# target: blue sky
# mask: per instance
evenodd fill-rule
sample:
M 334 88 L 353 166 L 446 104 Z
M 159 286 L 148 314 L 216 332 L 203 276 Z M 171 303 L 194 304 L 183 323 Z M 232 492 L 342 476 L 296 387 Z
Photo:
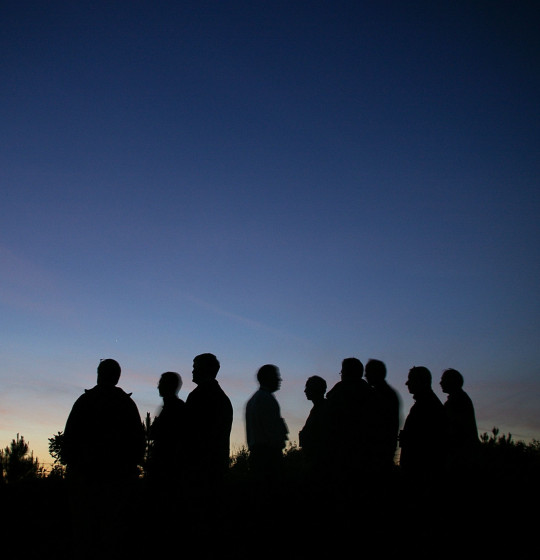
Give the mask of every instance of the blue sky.
M 540 30 L 535 2 L 53 2 L 12 3 L 1 7 L 0 298 L 1 311 L 0 432 L 2 446 L 21 432 L 42 461 L 49 461 L 46 438 L 62 429 L 74 399 L 93 384 L 99 358 L 114 357 L 123 365 L 122 387 L 132 394 L 142 414 L 158 409 L 157 381 L 162 371 L 177 370 L 183 378 L 182 398 L 191 391 L 191 359 L 200 352 L 215 352 L 222 364 L 219 379 L 236 407 L 232 445 L 244 444 L 243 406 L 255 388 L 255 371 L 266 362 L 279 365 L 284 382 L 278 396 L 294 441 L 311 407 L 302 393 L 307 376 L 318 374 L 334 385 L 343 357 L 378 358 L 387 363 L 389 382 L 401 392 L 404 417 L 412 403 L 404 385 L 409 367 L 422 364 L 432 369 L 436 391 L 442 370 L 451 366 L 463 372 L 483 432 L 496 426 L 522 440 L 540 436 L 539 167 Z

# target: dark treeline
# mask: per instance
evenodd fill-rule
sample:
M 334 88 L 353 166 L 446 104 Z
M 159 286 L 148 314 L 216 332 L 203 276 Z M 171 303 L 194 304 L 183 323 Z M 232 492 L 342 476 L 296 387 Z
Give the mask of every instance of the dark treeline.
M 524 559 L 535 549 L 527 541 L 527 530 L 533 523 L 528 506 L 538 498 L 538 476 L 540 472 L 540 444 L 516 442 L 494 429 L 491 434 L 478 435 L 472 401 L 465 392 L 463 375 L 452 368 L 444 371 L 439 383 L 448 400 L 442 403 L 432 390 L 432 374 L 425 366 L 410 369 L 406 385 L 414 400 L 400 432 L 401 398 L 386 382 L 385 363 L 371 359 L 365 366 L 356 358 L 343 359 L 340 382 L 328 390 L 325 379 L 315 375 L 306 379 L 305 396 L 313 405 L 298 438 L 298 445 L 292 443 L 276 397 L 282 383 L 279 368 L 268 363 L 257 371 L 258 386 L 245 405 L 247 446 L 230 454 L 229 441 L 233 415 L 231 403 L 217 381 L 220 364 L 213 354 L 202 354 L 194 358 L 193 379 L 196 387 L 184 401 L 177 396 L 183 382 L 177 372 L 164 372 L 157 386 L 164 403 L 155 420 L 148 415 L 143 424 L 133 399 L 118 386 L 121 370 L 116 360 L 102 360 L 98 367 L 97 385 L 76 399 L 63 431 L 48 440 L 56 465 L 48 475 L 42 471 L 21 437 L 0 453 L 4 526 L 12 536 L 34 535 L 36 553 L 42 545 L 58 557 L 99 558 L 110 556 L 141 558 L 174 552 L 205 558 L 272 557 L 368 555 L 389 558 L 404 554 L 451 558 L 465 554 L 499 557 L 503 552 Z

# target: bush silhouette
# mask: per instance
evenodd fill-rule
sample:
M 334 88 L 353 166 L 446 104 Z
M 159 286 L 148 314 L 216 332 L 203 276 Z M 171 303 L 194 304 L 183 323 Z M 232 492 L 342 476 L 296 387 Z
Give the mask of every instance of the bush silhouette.
M 33 452 L 29 452 L 29 445 L 24 439 L 24 437 L 17 434 L 16 439 L 12 440 L 11 444 L 0 451 L 0 475 L 2 480 L 9 484 L 19 483 L 25 481 L 34 480 L 42 476 L 44 472 L 39 463 L 38 459 L 33 457 Z

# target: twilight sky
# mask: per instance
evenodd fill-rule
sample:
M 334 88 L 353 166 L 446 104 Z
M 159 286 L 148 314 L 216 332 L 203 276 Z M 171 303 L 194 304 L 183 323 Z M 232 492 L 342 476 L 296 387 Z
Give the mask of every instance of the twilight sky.
M 337 382 L 343 357 L 379 358 L 388 365 L 388 381 L 401 393 L 404 417 L 413 403 L 404 386 L 410 366 L 423 364 L 433 371 L 435 392 L 444 400 L 438 384 L 442 370 L 451 366 L 463 372 L 482 432 L 495 426 L 519 439 L 540 438 L 540 108 L 540 9 L 534 1 L 193 1 L 66 2 L 4 2 L 0 9 L 0 389 L 0 447 L 21 433 L 42 462 L 50 461 L 46 439 L 62 429 L 75 398 L 94 385 L 99 358 L 114 357 L 123 367 L 120 385 L 133 396 L 142 415 L 155 413 L 161 403 L 156 387 L 161 372 L 174 369 L 183 377 L 182 399 L 195 387 L 191 381 L 192 357 L 202 352 L 214 352 L 223 364 L 218 379 L 235 406 L 232 448 L 245 444 L 243 406 L 256 387 L 255 374 L 260 365 L 273 362 L 281 368 L 283 386 L 277 396 L 294 441 L 311 408 L 302 391 L 308 375 L 322 375 L 330 387 Z

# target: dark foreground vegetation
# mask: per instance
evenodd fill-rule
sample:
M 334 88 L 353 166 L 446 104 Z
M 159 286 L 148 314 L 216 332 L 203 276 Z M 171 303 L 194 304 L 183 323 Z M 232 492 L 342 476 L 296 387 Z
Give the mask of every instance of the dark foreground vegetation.
M 161 501 L 154 496 L 143 471 L 132 488 L 123 519 L 114 530 L 122 535 L 117 541 L 119 549 L 109 556 L 106 549 L 97 557 L 140 558 L 171 556 L 190 558 L 393 558 L 410 555 L 417 558 L 453 558 L 466 557 L 523 559 L 537 557 L 538 501 L 540 497 L 540 442 L 523 443 L 494 431 L 481 437 L 481 456 L 475 469 L 456 478 L 445 474 L 433 481 L 405 481 L 397 464 L 393 472 L 351 480 L 322 480 L 311 477 L 301 450 L 292 445 L 285 451 L 282 480 L 270 495 L 261 493 L 250 479 L 247 449 L 240 449 L 234 453 L 222 493 L 199 500 L 189 498 L 189 481 L 182 487 L 169 489 Z M 14 544 L 19 558 L 41 555 L 50 558 L 84 558 L 89 542 L 75 542 L 72 536 L 72 511 L 70 505 L 70 486 L 55 450 L 58 435 L 51 439 L 51 453 L 57 462 L 47 473 L 32 456 L 24 439 L 18 437 L 1 452 L 0 499 L 5 542 Z M 97 462 L 96 469 L 106 469 L 106 464 Z

